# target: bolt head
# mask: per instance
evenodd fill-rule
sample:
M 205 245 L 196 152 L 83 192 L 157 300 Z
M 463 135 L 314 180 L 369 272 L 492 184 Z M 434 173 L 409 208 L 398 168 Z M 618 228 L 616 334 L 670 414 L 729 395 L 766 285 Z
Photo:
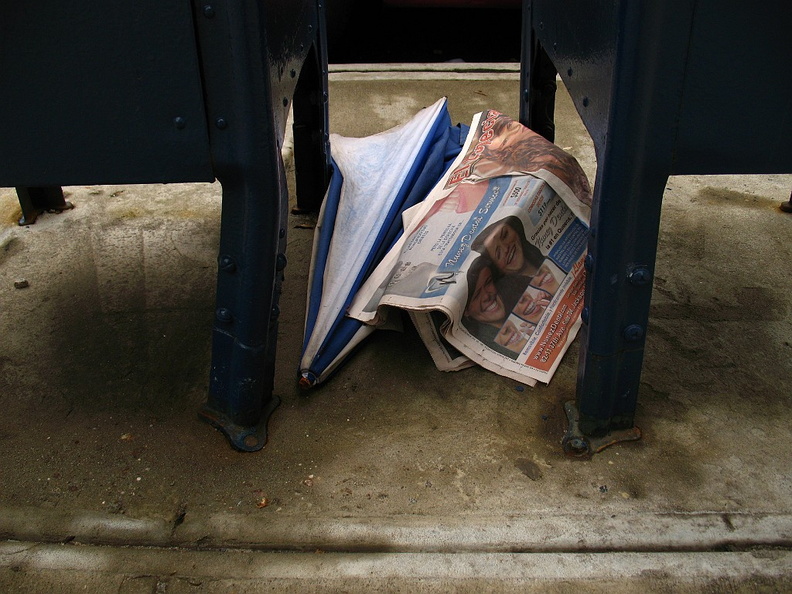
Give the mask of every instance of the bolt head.
M 642 266 L 636 268 L 631 271 L 628 278 L 630 283 L 636 286 L 644 286 L 648 285 L 651 281 L 651 274 L 648 268 Z
M 643 338 L 644 334 L 644 329 L 641 325 L 633 324 L 626 327 L 623 333 L 624 339 L 631 342 L 636 342 Z
M 230 310 L 226 308 L 218 308 L 216 311 L 216 318 L 221 322 L 227 323 L 232 321 L 233 317 Z
M 229 256 L 223 256 L 220 258 L 219 265 L 220 269 L 226 272 L 232 272 L 236 269 L 236 265 L 234 260 Z

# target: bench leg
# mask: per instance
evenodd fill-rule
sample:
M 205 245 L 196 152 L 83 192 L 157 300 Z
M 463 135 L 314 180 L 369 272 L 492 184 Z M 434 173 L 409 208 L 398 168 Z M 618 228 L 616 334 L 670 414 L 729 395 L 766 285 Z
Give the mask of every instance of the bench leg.
M 216 300 L 208 399 L 198 416 L 222 431 L 237 450 L 258 451 L 267 443 L 267 421 L 280 400 L 273 394 L 280 295 L 284 272 L 288 209 L 288 191 L 281 149 L 289 97 L 294 101 L 301 136 L 314 140 L 318 125 L 323 127 L 317 138 L 326 144 L 326 86 L 319 83 L 326 78 L 326 53 L 322 45 L 324 2 L 315 0 L 286 3 L 272 3 L 250 0 L 205 6 L 199 3 L 198 33 L 207 110 L 214 125 L 209 130 L 214 172 L 223 187 L 222 211 Z M 320 161 L 320 143 L 314 142 L 314 161 Z M 295 149 L 295 157 L 300 160 L 305 149 L 302 142 Z M 296 79 L 298 67 L 306 70 L 305 78 Z M 293 31 L 281 31 L 289 23 L 298 28 Z M 306 194 L 316 200 L 317 191 Z
M 70 202 L 66 201 L 61 187 L 57 186 L 49 186 L 47 187 L 16 187 L 17 196 L 22 210 L 22 216 L 19 221 L 19 226 L 25 226 L 35 223 L 38 215 L 45 211 L 56 212 L 61 212 L 73 208 L 73 206 Z
M 780 208 L 783 212 L 792 213 L 792 195 L 791 193 L 790 198 L 790 199 L 780 205 Z
M 563 443 L 566 453 L 577 455 L 592 453 L 618 441 L 638 439 L 641 432 L 633 426 L 643 360 L 657 247 L 662 197 L 668 174 L 647 170 L 639 165 L 622 163 L 617 158 L 601 164 L 595 186 L 589 248 L 586 263 L 588 272 L 580 351 L 576 406 L 567 412 L 571 427 Z
M 223 192 L 220 249 L 209 393 L 208 400 L 199 413 L 200 417 L 222 431 L 237 450 L 257 451 L 265 445 L 267 438 L 267 423 L 270 415 L 280 402 L 273 394 L 275 361 L 279 308 L 278 303 L 286 260 L 285 255 L 287 188 L 282 162 L 270 175 L 262 175 L 263 164 L 260 171 L 251 171 L 236 178 L 223 180 Z
M 556 69 L 549 57 L 536 38 L 532 28 L 530 14 L 524 14 L 522 40 L 520 122 L 524 125 L 553 143 L 555 132 L 554 113 L 555 97 L 557 89 L 556 74 Z M 531 12 L 531 3 L 524 3 L 523 12 Z
M 293 111 L 294 121 L 293 128 L 297 207 L 294 213 L 317 211 L 321 205 L 330 177 L 329 117 L 328 112 L 328 87 L 326 61 L 321 59 L 318 51 L 314 48 L 303 66 L 293 97 Z

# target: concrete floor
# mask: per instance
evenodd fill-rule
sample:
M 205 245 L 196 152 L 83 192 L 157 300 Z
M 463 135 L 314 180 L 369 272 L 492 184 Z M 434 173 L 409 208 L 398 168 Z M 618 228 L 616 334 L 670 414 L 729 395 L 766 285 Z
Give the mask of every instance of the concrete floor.
M 791 216 L 777 207 L 788 198 L 792 176 L 672 177 L 666 191 L 651 321 L 636 422 L 644 432 L 642 441 L 611 447 L 587 462 L 565 458 L 559 445 L 566 426 L 562 403 L 574 397 L 577 349 L 573 346 L 550 385 L 527 388 L 478 368 L 448 375 L 438 372 L 414 331 L 376 333 L 325 387 L 302 393 L 296 384 L 312 233 L 310 216 L 292 218 L 275 387 L 283 402 L 271 419 L 269 444 L 255 455 L 238 453 L 195 415 L 207 392 L 221 187 L 205 184 L 66 188 L 75 209 L 21 229 L 14 191 L 0 188 L 0 449 L 0 591 L 238 592 L 331 590 L 336 591 L 780 591 L 792 589 L 792 442 L 789 438 L 792 397 Z M 514 66 L 493 74 L 341 68 L 331 74 L 331 131 L 355 137 L 395 126 L 443 95 L 449 96 L 452 119 L 468 123 L 474 113 L 491 107 L 517 117 L 518 81 Z M 559 96 L 556 143 L 575 154 L 593 181 L 596 167 L 593 148 L 564 91 Z

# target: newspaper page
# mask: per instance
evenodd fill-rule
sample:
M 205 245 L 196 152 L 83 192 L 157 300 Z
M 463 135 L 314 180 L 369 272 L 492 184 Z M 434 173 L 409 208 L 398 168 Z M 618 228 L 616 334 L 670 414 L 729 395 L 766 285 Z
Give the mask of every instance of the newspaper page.
M 405 232 L 353 299 L 348 315 L 376 326 L 386 321 L 389 308 L 407 309 L 439 370 L 454 370 L 477 364 L 497 373 L 533 386 L 537 381 L 549 382 L 563 355 L 579 330 L 585 285 L 584 262 L 592 193 L 584 172 L 573 157 L 524 126 L 494 109 L 475 115 L 463 150 L 425 200 L 404 213 Z

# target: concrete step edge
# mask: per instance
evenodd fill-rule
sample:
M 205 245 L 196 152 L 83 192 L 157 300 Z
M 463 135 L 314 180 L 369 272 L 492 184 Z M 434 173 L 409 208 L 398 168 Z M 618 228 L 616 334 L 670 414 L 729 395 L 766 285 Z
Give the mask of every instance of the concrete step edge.
M 283 515 L 266 507 L 259 515 L 220 513 L 206 516 L 187 512 L 174 518 L 136 518 L 125 515 L 93 512 L 63 512 L 33 508 L 0 507 L 0 538 L 44 542 L 78 542 L 88 544 L 155 546 L 177 546 L 191 548 L 253 548 L 263 550 L 314 550 L 364 552 L 576 552 L 691 551 L 743 550 L 753 547 L 792 547 L 792 514 L 754 512 L 724 514 L 720 512 L 613 514 L 570 514 L 528 512 L 520 516 L 482 516 L 461 514 L 452 517 L 400 516 L 354 518 L 344 517 L 325 518 Z
M 782 590 L 792 582 L 792 551 L 764 551 L 737 553 L 702 553 L 520 554 L 512 553 L 418 554 L 268 553 L 253 551 L 229 552 L 39 544 L 27 542 L 0 543 L 0 584 L 29 587 L 56 579 L 61 591 L 82 590 L 93 582 L 105 586 L 137 580 L 138 591 L 143 591 L 144 579 L 159 591 L 183 591 L 196 586 L 215 588 L 219 591 L 243 587 L 244 591 L 256 591 L 255 587 L 278 585 L 278 592 L 297 587 L 307 592 L 313 583 L 327 591 L 352 588 L 368 591 L 373 589 L 435 591 L 454 584 L 454 591 L 542 591 L 549 586 L 569 591 L 582 587 L 611 592 L 646 591 L 695 591 L 716 585 L 719 591 L 741 591 L 747 587 L 763 586 Z

